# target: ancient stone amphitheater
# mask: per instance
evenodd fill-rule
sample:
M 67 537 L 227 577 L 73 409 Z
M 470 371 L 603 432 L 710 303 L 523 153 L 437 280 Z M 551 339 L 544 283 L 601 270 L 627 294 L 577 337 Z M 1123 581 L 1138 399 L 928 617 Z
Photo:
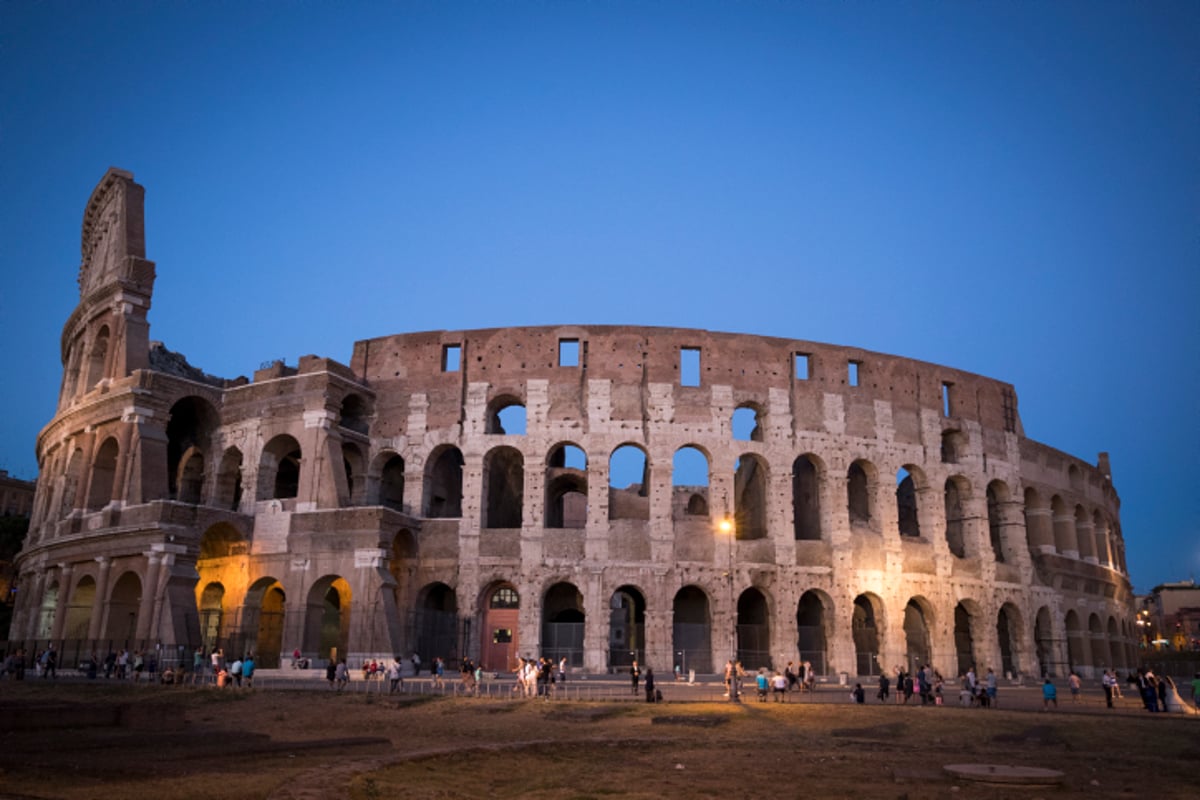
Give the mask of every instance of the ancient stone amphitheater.
M 817 674 L 865 676 L 930 662 L 947 675 L 974 665 L 1023 676 L 1128 667 L 1134 662 L 1131 593 L 1107 455 L 1094 465 L 1024 437 L 1013 386 L 948 367 L 831 344 L 672 328 L 557 326 L 401 334 L 356 342 L 349 366 L 315 355 L 266 365 L 250 379 L 215 379 L 150 339 L 147 317 L 156 270 L 143 251 L 143 188 L 113 168 L 93 191 L 83 220 L 80 301 L 62 333 L 63 382 L 57 411 L 36 442 L 41 471 L 29 540 L 19 559 L 19 599 L 10 638 L 36 647 L 53 640 L 69 662 L 77 653 L 126 646 L 188 661 L 196 648 L 257 652 L 262 666 L 286 665 L 295 649 L 312 659 L 409 656 L 480 659 L 488 669 L 505 670 L 521 655 L 565 656 L 576 669 L 597 672 L 626 668 L 633 658 L 661 670 L 717 671 L 736 653 L 747 667 L 809 661 Z

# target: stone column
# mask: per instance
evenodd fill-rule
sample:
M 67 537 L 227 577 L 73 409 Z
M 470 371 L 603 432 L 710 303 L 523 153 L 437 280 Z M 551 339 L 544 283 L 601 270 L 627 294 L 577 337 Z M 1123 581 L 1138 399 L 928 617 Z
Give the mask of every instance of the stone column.
M 155 603 L 158 593 L 159 576 L 162 558 L 162 553 L 152 550 L 144 554 L 147 560 L 147 566 L 138 613 L 138 620 L 135 632 L 135 638 L 141 642 L 153 636 L 156 630 L 152 627 Z
M 99 564 L 92 611 L 88 631 L 88 639 L 93 641 L 100 638 L 109 607 L 108 594 L 108 583 L 111 566 L 111 558 L 100 556 L 94 559 Z
M 71 581 L 73 565 L 66 563 L 58 563 L 60 590 L 59 602 L 56 607 L 52 626 L 51 639 L 57 641 L 62 639 L 62 630 L 65 624 L 66 614 L 72 590 Z

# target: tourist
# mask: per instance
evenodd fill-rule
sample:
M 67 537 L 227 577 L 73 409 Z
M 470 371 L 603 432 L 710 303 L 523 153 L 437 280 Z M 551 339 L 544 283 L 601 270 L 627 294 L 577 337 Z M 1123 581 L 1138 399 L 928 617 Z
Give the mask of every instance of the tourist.
M 1078 703 L 1081 685 L 1081 680 L 1077 673 L 1071 671 L 1068 678 L 1068 683 L 1072 699 L 1072 703 Z
M 640 673 L 638 663 L 636 659 L 633 659 L 630 670 L 632 691 L 635 696 L 638 692 L 638 689 Z
M 654 675 L 652 668 L 647 668 L 646 670 L 644 683 L 646 702 L 653 703 L 657 701 L 656 690 Z
M 731 660 L 726 662 L 724 678 L 725 688 L 726 689 L 724 697 L 730 697 L 732 690 L 733 668 L 733 663 Z
M 988 699 L 990 705 L 994 707 L 996 703 L 998 690 L 998 681 L 993 669 L 989 667 L 985 679 L 985 687 Z
M 567 678 L 567 674 L 568 664 L 566 656 L 562 656 L 559 661 L 558 666 L 558 682 L 561 684 L 566 682 Z M 676 675 L 676 679 L 679 680 L 679 673 L 677 665 Z
M 421 663 L 421 659 L 418 653 L 414 651 L 411 657 L 411 662 L 413 667 L 414 673 L 414 677 L 417 677 L 419 675 Z
M 793 667 L 793 662 L 790 660 L 785 668 L 784 675 L 787 681 L 789 690 L 796 690 L 798 679 L 796 672 Z
M 233 684 L 240 688 L 243 668 L 243 662 L 240 657 L 235 657 L 235 661 L 230 665 L 229 672 Z
M 389 694 L 395 694 L 399 689 L 402 684 L 402 668 L 398 657 L 394 657 L 392 663 L 388 668 L 387 673 L 390 685 Z
M 1151 712 L 1157 712 L 1157 704 L 1156 682 L 1152 673 L 1140 667 L 1137 671 L 1137 676 L 1136 680 L 1140 696 L 1146 709 Z
M 759 702 L 766 702 L 769 688 L 769 681 L 766 672 L 766 668 L 764 667 L 759 669 L 755 679 L 757 694 Z
M 1157 694 L 1159 702 L 1161 706 L 1161 711 L 1166 712 L 1168 709 L 1167 697 L 1169 684 L 1169 678 L 1165 675 L 1157 678 Z
M 865 692 L 861 683 L 856 683 L 855 687 L 851 694 L 855 703 L 861 705 L 865 703 Z
M 349 669 L 344 658 L 337 663 L 335 674 L 336 684 L 336 689 L 339 693 L 345 688 L 349 680 Z
M 786 698 L 788 689 L 788 682 L 786 677 L 777 670 L 772 679 L 773 695 L 776 702 L 786 702 Z
M 1103 673 L 1101 681 L 1103 690 L 1105 695 L 1106 703 L 1106 708 L 1113 708 L 1113 696 L 1114 688 L 1117 683 L 1115 676 L 1106 669 Z
M 890 692 L 890 682 L 886 674 L 881 673 L 879 677 L 878 686 L 877 699 L 881 702 L 887 702 Z
M 1051 703 L 1057 710 L 1057 691 L 1055 686 L 1050 677 L 1046 677 L 1044 681 L 1042 689 L 1043 701 L 1043 711 L 1049 710 Z
M 337 676 L 337 666 L 332 657 L 327 664 L 326 671 L 326 679 L 331 690 L 335 688 L 335 683 Z
M 254 660 L 253 653 L 248 653 L 242 664 L 242 675 L 245 680 L 247 688 L 252 688 L 253 682 L 253 676 L 256 669 L 256 665 Z
M 433 683 L 436 688 L 444 688 L 444 660 L 439 656 L 434 659 L 432 668 L 433 678 Z

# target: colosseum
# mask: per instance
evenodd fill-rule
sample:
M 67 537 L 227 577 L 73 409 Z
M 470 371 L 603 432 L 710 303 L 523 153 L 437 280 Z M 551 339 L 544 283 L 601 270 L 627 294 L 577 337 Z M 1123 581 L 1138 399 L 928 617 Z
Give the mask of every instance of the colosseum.
M 660 670 L 715 672 L 735 653 L 748 667 L 808 660 L 817 674 L 863 676 L 929 662 L 948 675 L 974 664 L 1016 677 L 1129 668 L 1135 662 L 1131 589 L 1107 454 L 1094 465 L 1025 437 L 1012 385 L 952 368 L 845 346 L 690 329 L 572 325 L 398 334 L 356 342 L 349 366 L 318 355 L 264 365 L 249 378 L 214 378 L 149 338 L 148 314 L 156 272 L 144 248 L 143 188 L 126 172 L 111 168 L 92 193 L 83 216 L 80 301 L 61 332 L 63 378 L 57 410 L 36 441 L 40 472 L 10 642 L 55 643 L 67 660 L 92 649 L 143 648 L 169 662 L 198 648 L 256 652 L 262 667 L 286 666 L 296 649 L 312 660 L 404 656 L 471 658 L 499 672 L 524 655 L 564 656 L 577 671 L 600 673 L 626 668 L 633 657 Z

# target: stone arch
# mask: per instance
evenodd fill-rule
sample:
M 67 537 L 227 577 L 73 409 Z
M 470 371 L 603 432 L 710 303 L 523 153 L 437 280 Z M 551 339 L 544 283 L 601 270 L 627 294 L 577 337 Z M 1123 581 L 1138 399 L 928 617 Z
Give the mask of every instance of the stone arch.
M 405 483 L 405 460 L 399 455 L 391 451 L 383 453 L 376 462 L 382 461 L 382 465 L 379 469 L 379 494 L 378 501 L 380 505 L 401 512 L 405 511 L 404 501 Z
M 198 570 L 201 566 L 201 562 L 226 558 L 232 556 L 245 555 L 247 551 L 246 539 L 239 530 L 229 523 L 223 522 L 212 525 L 201 535 L 198 560 Z
M 794 536 L 795 540 L 819 540 L 823 538 L 821 526 L 821 483 L 825 470 L 823 462 L 814 454 L 806 453 L 794 460 L 792 467 L 792 497 Z
M 614 449 L 610 455 L 609 464 L 609 520 L 628 519 L 649 520 L 649 498 L 650 466 L 646 451 L 642 446 L 631 443 L 623 443 Z M 624 488 L 619 484 L 628 481 Z
M 428 518 L 459 518 L 462 514 L 463 469 L 465 462 L 461 452 L 458 448 L 450 445 L 443 445 L 434 449 L 429 458 L 426 465 L 424 485 L 424 516 Z
M 897 471 L 895 496 L 896 500 L 898 531 L 902 537 L 919 538 L 921 534 L 919 505 L 917 491 L 925 486 L 924 474 L 914 465 L 906 464 Z
M 314 582 L 307 595 L 303 650 L 307 652 L 315 652 L 318 659 L 343 660 L 348 652 L 352 597 L 349 583 L 340 575 L 326 575 Z
M 740 456 L 735 465 L 734 492 L 734 518 L 736 538 L 740 540 L 754 540 L 767 538 L 770 518 L 768 502 L 769 474 L 766 460 L 756 455 L 747 453 Z
M 351 392 L 344 397 L 339 407 L 338 425 L 350 431 L 363 435 L 368 435 L 370 419 L 372 415 L 371 405 L 365 397 L 357 393 Z
M 968 554 L 966 531 L 966 505 L 970 495 L 970 485 L 964 477 L 956 475 L 948 478 L 944 485 L 945 535 L 948 548 L 953 555 L 959 558 L 966 558 Z
M 617 672 L 627 671 L 630 667 L 632 660 L 636 658 L 640 664 L 646 664 L 645 628 L 646 599 L 640 588 L 630 585 L 622 585 L 616 589 L 609 601 L 609 657 L 608 662 L 610 670 Z
M 879 658 L 883 629 L 884 604 L 878 596 L 872 593 L 863 593 L 854 598 L 851 619 L 852 635 L 856 656 L 856 674 L 862 676 L 872 676 L 880 674 L 882 667 Z
M 982 621 L 982 610 L 976 601 L 964 599 L 956 604 L 954 611 L 954 637 L 958 674 L 964 674 L 978 663 L 977 640 L 980 634 L 979 627 Z
M 419 592 L 414 612 L 413 627 L 416 644 L 415 648 L 424 663 L 431 664 L 436 656 L 449 661 L 458 659 L 458 607 L 456 591 L 441 581 L 425 585 Z
M 680 588 L 674 596 L 672 608 L 673 612 L 672 643 L 675 658 L 679 660 L 681 670 L 686 673 L 691 670 L 702 673 L 712 673 L 711 614 L 709 596 L 696 585 L 687 585 Z
M 856 459 L 847 470 L 847 503 L 850 523 L 852 527 L 871 527 L 876 513 L 874 500 L 877 481 L 877 471 L 872 463 L 864 459 Z
M 241 634 L 245 639 L 245 646 L 248 651 L 255 653 L 257 666 L 264 668 L 278 668 L 281 662 L 281 655 L 284 651 L 283 634 L 286 610 L 286 595 L 282 585 L 276 578 L 267 576 L 257 579 L 247 591 L 242 612 Z M 308 657 L 315 657 L 316 651 L 308 647 L 305 642 L 299 642 L 300 647 Z
M 961 430 L 947 430 L 942 433 L 941 442 L 941 462 L 949 464 L 957 464 L 966 456 L 968 443 L 966 435 Z
M 513 670 L 517 664 L 520 651 L 519 624 L 520 595 L 515 586 L 505 579 L 489 582 L 480 596 L 480 604 L 482 620 L 480 664 L 484 670 L 506 672 Z
M 583 595 L 572 582 L 558 582 L 548 587 L 543 596 L 542 609 L 542 655 L 556 662 L 565 657 L 569 665 L 582 668 L 584 656 L 584 631 L 586 620 Z
M 64 517 L 77 508 L 86 505 L 82 496 L 81 490 L 85 476 L 85 462 L 82 448 L 76 446 L 70 454 L 64 474 L 64 479 L 59 516 Z
M 106 438 L 96 452 L 93 462 L 87 507 L 89 511 L 97 511 L 103 508 L 115 499 L 114 494 L 117 464 L 119 452 L 119 446 L 116 438 L 111 436 Z
M 213 581 L 205 584 L 200 590 L 197 605 L 199 614 L 200 634 L 201 647 L 205 652 L 209 652 L 222 646 L 224 630 L 222 625 L 225 621 L 224 604 L 226 589 L 220 582 Z
M 1056 674 L 1056 652 L 1055 641 L 1050 613 L 1047 607 L 1041 606 L 1036 613 L 1034 634 L 1035 650 L 1041 677 L 1052 676 Z
M 832 633 L 829 626 L 834 614 L 832 599 L 825 593 L 819 590 L 811 589 L 804 592 L 798 600 L 796 615 L 797 637 L 797 647 L 800 663 L 809 662 L 816 674 L 828 674 L 827 646 Z
M 1087 641 L 1077 612 L 1073 608 L 1065 614 L 1064 622 L 1067 638 L 1068 667 L 1070 671 L 1078 671 L 1081 666 L 1090 662 L 1090 655 L 1088 651 Z
M 53 622 L 58 609 L 60 589 L 58 581 L 54 581 L 44 591 L 39 608 L 39 616 L 36 634 L 37 639 L 50 639 L 53 631 Z
M 89 352 L 87 364 L 87 373 L 83 391 L 89 391 L 95 388 L 106 376 L 110 341 L 111 336 L 108 325 L 102 325 L 98 331 Z
M 924 597 L 913 597 L 907 602 L 904 612 L 904 628 L 906 649 L 906 663 L 909 672 L 914 672 L 922 666 L 932 663 L 933 655 L 930 632 L 934 623 L 931 604 Z
M 743 402 L 736 407 L 731 418 L 731 426 L 732 438 L 737 441 L 747 441 L 762 442 L 765 419 L 764 409 L 758 404 L 753 402 Z
M 1076 504 L 1074 511 L 1074 527 L 1076 540 L 1080 557 L 1086 559 L 1096 559 L 1097 555 L 1095 546 L 1094 535 L 1091 529 L 1091 520 L 1083 506 Z
M 582 529 L 586 527 L 588 508 L 588 478 L 586 453 L 574 443 L 562 442 L 552 447 L 547 456 L 545 480 L 546 493 L 545 510 L 545 527 L 559 529 Z
M 484 433 L 491 435 L 525 435 L 527 428 L 527 414 L 525 405 L 519 397 L 508 394 L 501 394 L 493 399 L 487 406 Z
M 1010 493 L 1006 484 L 999 479 L 991 481 L 987 486 L 986 491 L 987 514 L 989 541 L 994 560 L 998 563 L 1003 563 L 1007 562 L 1005 535 L 1004 504 L 1009 503 Z
M 131 646 L 135 640 L 142 592 L 142 581 L 135 571 L 130 570 L 122 573 L 112 587 L 109 594 L 107 618 L 101 636 L 122 643 L 127 647 Z
M 1005 602 L 997 613 L 996 629 L 1001 661 L 1000 667 L 1001 674 L 1014 677 L 1019 675 L 1026 666 L 1020 652 L 1024 634 L 1024 625 L 1020 610 L 1013 602 Z
M 1044 506 L 1038 493 L 1033 487 L 1027 487 L 1024 493 L 1024 516 L 1028 546 L 1031 553 L 1037 554 L 1049 549 L 1054 549 L 1056 545 L 1052 528 L 1051 512 L 1049 508 Z
M 1055 546 L 1059 554 L 1078 556 L 1079 552 L 1075 532 L 1074 517 L 1063 500 L 1059 495 L 1054 495 L 1051 500 L 1051 511 Z
M 206 467 L 206 461 L 211 453 L 213 435 L 219 426 L 219 415 L 211 403 L 201 397 L 187 396 L 175 402 L 170 409 L 167 427 L 167 456 L 168 498 L 191 504 L 197 504 L 203 501 Z
M 1068 468 L 1068 479 L 1071 489 L 1077 492 L 1082 491 L 1083 487 L 1083 481 L 1082 472 L 1076 464 L 1070 464 Z
M 523 521 L 524 466 L 524 457 L 518 449 L 507 446 L 494 447 L 486 453 L 483 460 L 483 500 L 481 504 L 483 511 L 482 527 L 488 529 L 510 529 L 521 528 Z
M 748 671 L 772 666 L 770 621 L 771 615 L 768 599 L 760 588 L 752 586 L 746 589 L 739 595 L 737 603 L 737 658 Z
M 1095 545 L 1098 562 L 1103 565 L 1112 567 L 1113 561 L 1108 521 L 1104 514 L 1098 509 L 1093 512 L 1093 533 L 1095 540 Z
M 1098 614 L 1092 612 L 1088 619 L 1088 640 L 1090 657 L 1087 666 L 1095 670 L 1099 669 L 1104 666 L 1104 661 L 1109 652 L 1101 620 Z
M 241 503 L 243 492 L 242 470 L 243 462 L 243 456 L 240 450 L 234 446 L 226 449 L 222 456 L 218 471 L 215 500 L 217 507 L 227 510 L 237 511 Z
M 707 451 L 693 444 L 688 444 L 678 448 L 673 455 L 672 464 L 672 501 L 673 517 L 708 517 L 710 513 L 710 461 Z
M 393 589 L 396 609 L 405 609 L 409 607 L 410 593 L 413 587 L 411 583 L 419 564 L 419 541 L 413 532 L 406 528 L 401 528 L 394 535 L 391 542 L 388 569 L 395 582 Z
M 281 434 L 272 438 L 264 448 L 260 460 L 258 483 L 258 500 L 297 498 L 299 488 L 302 454 L 300 446 L 296 439 L 287 434 Z
M 366 497 L 366 461 L 362 451 L 358 444 L 351 442 L 344 442 L 342 448 L 343 468 L 346 480 L 347 496 L 344 500 L 344 504 L 352 506 L 364 504 Z
M 83 640 L 87 639 L 91 623 L 92 611 L 94 607 L 97 586 L 95 578 L 90 575 L 83 575 L 77 580 L 69 598 L 64 621 L 64 639 Z

